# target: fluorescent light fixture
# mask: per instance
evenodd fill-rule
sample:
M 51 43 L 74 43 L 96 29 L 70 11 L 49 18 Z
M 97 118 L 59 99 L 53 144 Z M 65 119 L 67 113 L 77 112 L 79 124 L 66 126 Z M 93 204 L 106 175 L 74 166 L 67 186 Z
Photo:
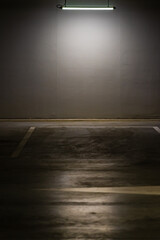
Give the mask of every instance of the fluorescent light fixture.
M 114 7 L 107 7 L 109 6 L 105 7 L 106 6 L 102 7 L 80 7 L 76 6 L 74 7 L 66 6 L 62 6 L 62 10 L 113 10 L 116 8 Z
M 62 5 L 63 4 L 59 4 L 58 3 L 57 8 L 64 10 L 102 10 L 100 11 L 109 10 L 114 10 L 115 8 L 114 6 L 110 6 L 109 1 L 110 3 L 110 0 L 107 0 L 108 3 L 105 5 L 88 5 L 90 6 L 84 5 L 69 5 L 67 4 L 67 0 L 65 0 L 64 4 Z

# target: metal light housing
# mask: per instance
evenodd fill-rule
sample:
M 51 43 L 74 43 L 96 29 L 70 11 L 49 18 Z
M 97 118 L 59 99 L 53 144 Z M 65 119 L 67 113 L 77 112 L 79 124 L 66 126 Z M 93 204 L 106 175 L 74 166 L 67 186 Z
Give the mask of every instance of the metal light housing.
M 65 0 L 65 1 L 64 5 L 59 4 L 58 3 L 57 8 L 64 10 L 83 10 L 81 11 L 86 10 L 94 10 L 98 11 L 96 10 L 100 11 L 98 10 L 102 11 L 106 11 L 106 10 L 108 11 L 116 9 L 114 6 L 110 6 L 109 1 L 110 0 L 108 0 L 108 4 L 107 5 L 93 6 L 83 6 L 85 5 L 81 6 L 75 5 L 76 6 L 71 5 L 67 5 L 67 1 Z

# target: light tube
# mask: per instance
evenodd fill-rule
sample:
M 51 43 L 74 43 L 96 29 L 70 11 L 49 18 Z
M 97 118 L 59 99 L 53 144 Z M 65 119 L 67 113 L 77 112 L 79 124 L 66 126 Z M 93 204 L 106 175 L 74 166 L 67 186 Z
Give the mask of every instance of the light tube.
M 114 7 L 70 7 L 64 6 L 63 5 L 62 10 L 113 10 L 116 8 Z

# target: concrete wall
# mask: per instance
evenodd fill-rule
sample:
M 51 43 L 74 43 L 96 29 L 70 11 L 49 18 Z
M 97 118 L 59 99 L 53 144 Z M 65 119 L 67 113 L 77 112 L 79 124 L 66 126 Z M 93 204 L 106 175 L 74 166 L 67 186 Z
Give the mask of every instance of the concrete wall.
M 118 10 L 107 12 L 97 12 L 63 11 L 59 10 L 55 7 L 56 3 L 63 3 L 63 0 L 56 1 L 46 0 L 27 1 L 23 0 L 0 0 L 0 47 L 0 118 L 153 118 L 160 117 L 160 29 L 159 25 L 160 19 L 160 8 L 157 0 L 151 4 L 145 0 L 113 0 Z M 98 3 L 103 3 L 106 1 L 98 1 Z M 84 2 L 90 3 L 92 1 L 89 0 Z

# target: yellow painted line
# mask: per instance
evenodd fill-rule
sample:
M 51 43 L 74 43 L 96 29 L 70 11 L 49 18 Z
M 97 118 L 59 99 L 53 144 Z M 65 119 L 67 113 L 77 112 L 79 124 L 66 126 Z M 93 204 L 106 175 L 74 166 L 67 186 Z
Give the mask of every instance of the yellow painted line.
M 33 189 L 35 190 L 42 191 L 46 191 L 63 192 L 71 192 L 88 193 L 107 193 L 124 194 L 132 194 L 137 195 L 135 194 L 142 195 L 160 195 L 160 186 L 134 186 L 132 187 L 105 187 L 81 188 L 53 188 Z
M 157 131 L 160 135 L 160 128 L 158 127 L 152 127 Z
M 109 122 L 107 121 L 120 122 L 132 121 L 139 122 L 149 122 L 156 121 L 160 122 L 160 119 L 158 118 L 154 119 L 150 118 L 140 119 L 137 118 L 133 119 L 118 118 L 110 119 L 80 119 L 76 118 L 78 119 L 0 119 L 0 122 L 69 122 L 67 121 L 76 122 L 80 121 L 85 122 L 86 120 L 86 122 L 90 121 L 101 122 Z
M 21 141 L 14 152 L 12 153 L 11 158 L 17 158 L 20 154 L 27 142 L 31 136 L 32 134 L 35 129 L 35 127 L 30 127 L 29 129 L 22 140 Z

